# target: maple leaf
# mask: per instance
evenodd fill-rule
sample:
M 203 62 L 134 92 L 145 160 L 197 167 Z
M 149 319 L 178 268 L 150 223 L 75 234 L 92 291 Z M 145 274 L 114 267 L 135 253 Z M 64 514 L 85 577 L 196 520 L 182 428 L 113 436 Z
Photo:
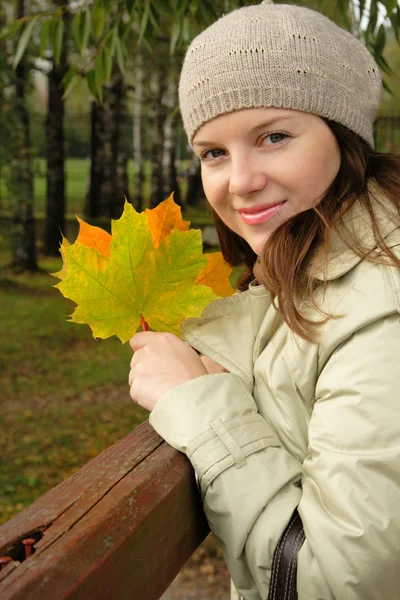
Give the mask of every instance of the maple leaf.
M 235 291 L 231 285 L 229 279 L 232 269 L 224 260 L 221 252 L 213 252 L 215 253 L 205 254 L 208 262 L 196 279 L 196 283 L 211 287 L 215 294 L 221 297 L 232 295 Z
M 71 318 L 73 322 L 89 324 L 96 338 L 105 338 L 115 335 L 123 342 L 130 339 L 144 319 L 154 331 L 169 331 L 181 336 L 180 325 L 185 318 L 200 316 L 203 309 L 215 298 L 235 292 L 229 283 L 229 268 L 223 260 L 221 253 L 203 255 L 201 234 L 200 230 L 189 230 L 190 223 L 182 220 L 180 209 L 174 202 L 172 195 L 154 209 L 139 213 L 126 201 L 121 219 L 112 221 L 112 235 L 79 219 L 80 231 L 77 240 L 71 246 L 64 237 L 60 250 L 63 260 L 63 269 L 54 275 L 61 280 L 56 286 L 64 296 L 78 304 Z
M 55 273 L 52 273 L 53 276 L 58 278 L 62 280 L 66 278 L 67 272 L 67 263 L 66 259 L 65 250 L 70 244 L 68 240 L 63 236 L 62 237 L 62 242 L 60 246 L 60 251 L 63 261 L 63 265 L 60 271 Z
M 154 248 L 158 248 L 161 243 L 174 228 L 183 231 L 188 231 L 191 222 L 182 220 L 180 207 L 173 201 L 173 192 L 166 201 L 161 203 L 154 209 L 145 209 L 152 237 Z
M 77 218 L 80 228 L 77 241 L 89 247 L 97 248 L 102 255 L 108 258 L 110 255 L 110 248 L 112 240 L 112 236 L 107 232 L 99 227 L 93 226 L 88 224 L 78 217 Z

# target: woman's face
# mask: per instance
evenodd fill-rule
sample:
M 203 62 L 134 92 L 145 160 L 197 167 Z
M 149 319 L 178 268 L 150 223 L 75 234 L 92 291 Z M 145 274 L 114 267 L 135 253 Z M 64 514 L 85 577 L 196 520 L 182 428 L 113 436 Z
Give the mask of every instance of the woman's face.
M 222 221 L 233 231 L 246 240 L 255 253 L 259 256 L 267 238 L 285 220 L 318 204 L 338 172 L 341 160 L 340 151 L 336 139 L 327 124 L 317 116 L 299 111 L 271 108 L 250 108 L 219 116 L 200 127 L 193 139 L 194 150 L 201 159 L 202 180 L 207 199 Z

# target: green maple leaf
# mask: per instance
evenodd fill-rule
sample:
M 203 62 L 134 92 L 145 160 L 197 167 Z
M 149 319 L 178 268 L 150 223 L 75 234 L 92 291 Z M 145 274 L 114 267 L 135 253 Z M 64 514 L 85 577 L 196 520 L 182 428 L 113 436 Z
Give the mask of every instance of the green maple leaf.
M 100 229 L 89 226 L 82 221 L 80 236 L 74 244 L 63 243 L 61 248 L 64 264 L 63 268 L 57 275 L 61 280 L 56 286 L 64 296 L 74 301 L 78 305 L 71 317 L 72 322 L 89 324 L 96 338 L 105 338 L 115 335 L 124 343 L 137 331 L 143 317 L 153 331 L 168 331 L 180 336 L 180 328 L 182 321 L 190 316 L 200 316 L 202 311 L 210 302 L 218 297 L 209 286 L 198 283 L 197 279 L 204 281 L 207 277 L 207 255 L 203 255 L 201 234 L 200 230 L 187 230 L 188 225 L 177 215 L 175 205 L 171 197 L 153 211 L 138 213 L 127 201 L 121 219 L 112 222 L 112 236 Z M 225 296 L 234 290 L 227 284 Z M 160 221 L 154 225 L 154 217 Z M 153 223 L 150 230 L 149 220 Z

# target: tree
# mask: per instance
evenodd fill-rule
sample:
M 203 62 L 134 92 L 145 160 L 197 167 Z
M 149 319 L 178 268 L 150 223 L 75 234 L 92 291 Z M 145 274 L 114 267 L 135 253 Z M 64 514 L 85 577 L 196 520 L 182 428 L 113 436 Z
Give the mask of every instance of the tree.
M 28 77 L 28 67 L 26 55 L 17 64 L 13 86 L 14 98 L 12 142 L 14 151 L 11 162 L 10 175 L 10 191 L 13 197 L 12 236 L 12 266 L 14 270 L 22 271 L 27 270 L 33 272 L 38 270 L 36 255 L 35 236 L 35 225 L 33 213 L 33 201 L 34 195 L 29 113 L 26 104 L 26 89 Z M 16 11 L 16 19 L 22 19 L 25 14 L 25 0 L 17 0 Z
M 51 61 L 52 65 L 48 75 L 48 103 L 46 125 L 46 149 L 47 171 L 47 207 L 44 234 L 44 252 L 49 255 L 58 255 L 63 231 L 65 231 L 65 159 L 64 136 L 64 101 L 63 97 L 65 90 L 63 80 L 68 70 L 67 47 L 68 32 L 70 20 L 68 10 L 64 10 L 64 0 L 55 0 L 55 5 L 61 9 L 61 19 L 58 23 L 59 36 L 63 36 L 61 42 L 55 49 L 57 53 L 53 54 Z
M 163 194 L 163 174 L 162 170 L 163 142 L 163 133 L 166 114 L 165 105 L 163 100 L 166 89 L 166 77 L 165 66 L 159 62 L 156 68 L 152 69 L 150 80 L 151 102 L 151 112 L 150 116 L 151 122 L 151 154 L 152 158 L 151 197 L 151 206 L 155 207 L 164 199 Z M 157 57 L 163 57 L 162 52 Z
M 101 104 L 93 102 L 91 116 L 92 129 L 91 148 L 91 174 L 85 214 L 91 219 L 103 216 L 115 218 L 120 216 L 122 212 L 125 198 L 129 199 L 127 168 L 127 158 L 122 135 L 122 127 L 126 120 L 126 86 L 119 69 L 115 69 L 111 81 L 105 82 L 102 92 L 103 100 Z
M 143 193 L 144 171 L 143 127 L 143 119 L 144 107 L 143 103 L 144 95 L 144 80 L 143 53 L 140 49 L 136 52 L 135 63 L 135 92 L 133 114 L 133 154 L 135 169 L 135 177 L 134 194 L 133 199 L 135 208 L 140 213 L 143 209 Z
M 178 113 L 177 106 L 177 97 L 178 75 L 175 63 L 174 57 L 170 57 L 164 101 L 166 112 L 166 117 L 164 122 L 163 135 L 162 164 L 163 182 L 162 195 L 166 199 L 172 190 L 175 190 L 174 199 L 177 204 L 181 203 L 180 189 L 177 181 L 176 160 L 177 132 L 177 117 Z

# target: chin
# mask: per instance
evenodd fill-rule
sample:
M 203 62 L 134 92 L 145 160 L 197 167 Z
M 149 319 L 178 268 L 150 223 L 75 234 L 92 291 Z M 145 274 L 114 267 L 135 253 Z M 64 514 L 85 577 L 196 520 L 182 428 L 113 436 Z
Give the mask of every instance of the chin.
M 247 240 L 248 243 L 251 248 L 256 255 L 259 256 L 261 255 L 266 242 L 270 236 L 270 234 L 266 234 L 264 238 L 260 241 L 257 241 L 251 242 Z

